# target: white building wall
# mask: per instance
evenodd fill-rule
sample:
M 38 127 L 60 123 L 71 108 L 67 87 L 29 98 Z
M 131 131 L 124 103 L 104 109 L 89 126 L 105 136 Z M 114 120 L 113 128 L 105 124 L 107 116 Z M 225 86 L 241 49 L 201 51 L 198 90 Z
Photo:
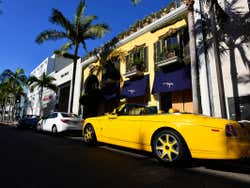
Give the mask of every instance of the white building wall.
M 40 65 L 39 65 L 32 71 L 30 75 L 33 76 L 40 77 L 45 71 L 46 75 L 48 75 L 53 76 L 56 80 L 53 82 L 58 86 L 73 79 L 72 78 L 72 60 L 60 57 L 54 55 L 51 57 L 46 58 Z M 27 114 L 38 115 L 40 114 L 40 98 L 39 96 L 40 92 L 40 88 L 35 87 L 32 93 L 29 89 L 27 94 L 28 98 L 28 103 Z M 57 100 L 56 93 L 51 90 L 44 88 L 44 90 L 42 100 L 42 104 L 44 108 L 49 108 L 48 111 L 52 111 L 56 104 Z M 49 101 L 45 99 L 51 97 Z
M 210 103 L 209 92 L 210 92 L 208 86 L 208 78 L 207 71 L 208 73 L 206 62 L 206 60 L 204 48 L 205 48 L 204 43 L 204 37 L 202 31 L 202 25 L 200 21 L 202 16 L 200 13 L 201 11 L 201 6 L 200 1 L 195 1 L 194 8 L 195 9 L 194 14 L 195 23 L 199 25 L 201 29 L 198 31 L 196 31 L 196 39 L 197 55 L 198 67 L 200 75 L 199 76 L 199 83 L 201 87 L 200 93 L 201 97 L 201 101 L 202 113 L 206 115 L 211 115 Z
M 78 59 L 77 67 L 76 72 L 75 89 L 74 94 L 73 109 L 73 113 L 74 113 L 78 114 L 80 109 L 80 105 L 79 101 L 82 93 L 82 84 L 83 86 L 82 80 L 84 76 L 83 74 L 83 70 L 91 64 L 91 63 L 96 62 L 97 58 L 96 56 L 93 56 L 88 59 L 84 61 L 83 61 L 80 59 Z
M 224 36 L 223 41 L 225 42 L 220 42 L 219 45 L 223 50 L 223 54 L 221 50 L 220 57 L 222 74 L 224 94 L 225 100 L 227 117 L 230 118 L 229 106 L 228 99 L 231 97 L 238 97 L 250 95 L 250 48 L 249 42 L 245 43 L 241 41 L 243 35 L 240 35 L 240 30 L 236 24 L 227 24 L 227 31 L 220 31 L 223 33 L 217 33 L 220 34 L 230 33 L 226 36 L 233 36 L 234 49 L 229 48 L 228 38 Z M 214 50 L 214 44 L 212 44 L 207 53 L 208 57 L 206 60 L 206 64 L 209 65 L 211 72 L 210 76 L 211 76 L 212 91 L 208 91 L 212 94 L 214 112 L 214 116 L 221 117 L 221 106 L 219 94 L 218 78 L 218 74 L 219 74 L 216 70 L 216 66 Z M 226 1 L 222 0 L 220 3 L 227 13 L 231 14 L 233 13 L 229 11 L 235 10 L 239 11 L 244 14 L 249 12 L 248 0 Z M 207 100 L 207 96 L 205 90 L 207 90 L 207 87 L 205 83 L 205 66 L 203 66 L 203 52 L 202 54 L 198 54 L 198 58 L 200 67 L 200 79 L 201 95 L 202 109 L 205 109 L 208 104 Z M 197 34 L 197 41 L 202 38 Z M 232 6 L 228 6 L 231 2 L 235 2 Z M 196 19 L 200 16 L 196 13 Z M 212 37 L 212 35 L 206 38 Z M 233 85 L 234 82 L 237 85 Z M 233 88 L 236 87 L 235 91 Z
M 27 97 L 28 95 L 28 102 L 27 115 L 39 115 L 40 113 L 40 102 L 39 96 L 40 88 L 36 87 L 32 89 L 34 90 L 32 92 L 29 88 L 28 92 Z M 44 72 L 47 73 L 48 68 L 48 66 L 50 70 L 53 66 L 53 63 L 49 57 L 48 57 L 40 64 L 30 73 L 30 76 L 35 76 L 39 78 Z
M 54 72 L 50 75 L 53 76 L 56 80 L 54 82 L 55 85 L 60 86 L 68 82 L 71 82 L 72 81 L 73 67 L 73 63 L 69 64 L 71 65 L 68 65 L 65 67 L 61 69 L 57 72 Z M 70 109 L 70 100 L 64 102 L 68 102 L 68 113 Z M 58 97 L 57 95 L 57 99 L 58 101 Z M 70 90 L 69 92 L 71 92 Z

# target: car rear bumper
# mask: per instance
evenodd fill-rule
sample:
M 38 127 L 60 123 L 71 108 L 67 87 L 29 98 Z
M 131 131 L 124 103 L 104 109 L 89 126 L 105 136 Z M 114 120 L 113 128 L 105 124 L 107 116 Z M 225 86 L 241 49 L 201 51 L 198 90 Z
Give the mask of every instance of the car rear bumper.
M 75 132 L 80 131 L 81 133 L 82 127 L 83 126 L 72 125 L 68 125 L 66 126 L 62 126 L 60 132 L 66 132 L 66 131 L 68 132 L 73 131 L 77 131 Z
M 213 151 L 209 151 L 204 148 L 204 150 L 191 150 L 191 153 L 193 158 L 208 159 L 233 159 L 250 158 L 250 141 L 248 140 L 244 140 L 232 138 L 229 139 L 228 139 L 223 143 L 221 143 L 221 146 L 219 150 Z

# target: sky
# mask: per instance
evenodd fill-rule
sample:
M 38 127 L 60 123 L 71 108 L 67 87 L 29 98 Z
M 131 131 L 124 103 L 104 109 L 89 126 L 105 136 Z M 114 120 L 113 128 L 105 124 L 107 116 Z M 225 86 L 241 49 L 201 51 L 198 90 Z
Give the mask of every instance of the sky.
M 80 0 L 1 0 L 3 1 L 0 5 L 0 9 L 2 13 L 0 16 L 0 73 L 6 69 L 10 69 L 14 71 L 18 68 L 23 68 L 27 76 L 28 74 L 46 58 L 52 56 L 54 50 L 60 49 L 60 48 L 67 40 L 49 41 L 39 45 L 35 41 L 38 34 L 46 29 L 60 29 L 58 26 L 54 25 L 49 22 L 49 17 L 51 14 L 51 9 L 55 8 L 61 11 L 68 19 L 73 20 L 75 11 Z M 110 32 L 106 34 L 104 38 L 93 40 L 87 40 L 87 49 L 90 51 L 97 47 L 104 44 L 121 32 L 128 29 L 136 20 L 141 19 L 153 12 L 155 12 L 168 5 L 169 0 L 142 0 L 137 6 L 133 6 L 130 0 L 86 0 L 87 9 L 86 10 L 85 15 L 96 15 L 98 18 L 97 22 L 109 24 Z M 87 53 L 82 49 L 80 49 L 79 55 L 82 57 Z

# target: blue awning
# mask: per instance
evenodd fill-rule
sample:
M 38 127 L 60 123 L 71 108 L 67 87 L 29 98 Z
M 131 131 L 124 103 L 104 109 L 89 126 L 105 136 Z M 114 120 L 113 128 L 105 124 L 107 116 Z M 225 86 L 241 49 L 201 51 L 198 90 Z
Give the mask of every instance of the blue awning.
M 126 81 L 125 82 L 122 91 L 120 95 L 120 98 L 131 98 L 145 95 L 147 90 L 149 80 L 149 76 L 147 75 L 140 79 L 131 81 L 132 80 Z
M 186 66 L 182 68 L 175 71 L 166 73 L 164 72 L 156 72 L 153 86 L 152 93 L 156 93 L 169 92 L 181 90 L 191 89 L 191 77 L 190 66 Z

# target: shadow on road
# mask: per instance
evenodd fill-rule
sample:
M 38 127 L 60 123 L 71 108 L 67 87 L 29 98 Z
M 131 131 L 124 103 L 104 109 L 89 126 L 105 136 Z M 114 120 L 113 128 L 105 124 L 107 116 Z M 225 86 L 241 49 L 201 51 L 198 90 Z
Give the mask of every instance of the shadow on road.
M 192 163 L 192 167 L 198 167 L 203 166 L 207 168 L 208 169 L 217 170 L 227 172 L 231 172 L 245 174 L 249 174 L 250 176 L 250 159 L 231 160 L 202 160 L 194 159 Z

